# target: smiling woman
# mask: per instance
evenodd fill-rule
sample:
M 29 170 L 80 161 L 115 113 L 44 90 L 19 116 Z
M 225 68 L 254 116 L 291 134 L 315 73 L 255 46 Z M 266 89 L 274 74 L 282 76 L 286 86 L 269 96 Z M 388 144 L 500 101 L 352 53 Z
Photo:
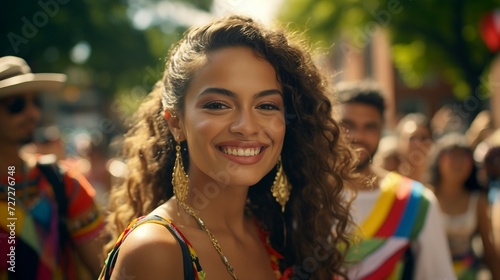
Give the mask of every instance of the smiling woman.
M 323 78 L 302 45 L 292 40 L 282 31 L 268 29 L 245 17 L 230 16 L 189 30 L 170 54 L 163 78 L 136 114 L 136 123 L 127 134 L 124 153 L 130 171 L 122 185 L 113 188 L 108 225 L 109 231 L 118 241 L 107 246 L 111 251 L 101 277 L 132 276 L 138 279 L 291 279 L 294 275 L 311 279 L 331 279 L 336 275 L 343 275 L 344 248 L 350 246 L 347 229 L 350 225 L 349 204 L 344 195 L 344 181 L 353 178 L 354 157 L 340 132 L 339 126 L 331 116 L 330 93 Z

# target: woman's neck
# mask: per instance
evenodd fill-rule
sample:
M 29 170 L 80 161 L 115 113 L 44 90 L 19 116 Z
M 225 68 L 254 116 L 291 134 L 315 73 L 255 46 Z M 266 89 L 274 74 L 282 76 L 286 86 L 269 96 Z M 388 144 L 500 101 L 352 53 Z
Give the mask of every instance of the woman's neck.
M 215 183 L 195 185 L 191 183 L 191 187 L 190 194 L 185 202 L 188 206 L 192 208 L 199 218 L 212 230 L 226 230 L 235 232 L 238 231 L 244 232 L 246 230 L 245 207 L 247 197 L 248 187 L 234 186 L 217 186 Z M 180 210 L 182 211 L 182 206 Z
M 422 182 L 423 177 L 425 173 L 425 166 L 423 165 L 415 165 L 417 166 L 412 166 L 412 168 L 411 170 L 407 176 L 408 177 L 414 180 L 416 180 L 420 182 Z
M 448 180 L 441 180 L 436 189 L 437 194 L 440 195 L 448 197 L 448 198 L 455 197 L 463 195 L 466 191 L 464 187 L 464 183 L 457 180 L 450 179 Z

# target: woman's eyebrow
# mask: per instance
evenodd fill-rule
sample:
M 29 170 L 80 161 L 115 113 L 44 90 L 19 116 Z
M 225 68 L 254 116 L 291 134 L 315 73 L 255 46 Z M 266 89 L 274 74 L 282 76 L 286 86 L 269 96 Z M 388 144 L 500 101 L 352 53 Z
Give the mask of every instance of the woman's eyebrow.
M 265 90 L 260 92 L 255 95 L 256 98 L 261 97 L 270 96 L 268 95 L 273 95 L 277 94 L 281 96 L 283 95 L 281 91 L 277 89 L 268 89 L 270 90 Z
M 233 98 L 235 98 L 237 94 L 229 90 L 222 88 L 212 87 L 210 87 L 205 89 L 198 95 L 201 96 L 212 93 L 224 95 Z M 282 95 L 283 95 L 281 91 L 277 89 L 268 89 L 257 93 L 254 97 L 258 98 L 261 97 L 277 94 L 281 96 Z
M 213 94 L 211 93 L 219 94 L 234 98 L 236 95 L 235 93 L 231 91 L 226 89 L 213 87 L 211 87 L 204 89 L 199 95 L 200 97 L 207 94 Z

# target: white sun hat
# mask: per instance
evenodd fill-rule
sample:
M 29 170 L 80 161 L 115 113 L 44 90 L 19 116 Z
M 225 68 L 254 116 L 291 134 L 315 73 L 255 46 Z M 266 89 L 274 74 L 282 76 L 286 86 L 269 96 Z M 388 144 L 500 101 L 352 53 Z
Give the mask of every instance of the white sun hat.
M 54 91 L 60 89 L 66 80 L 66 75 L 54 73 L 32 73 L 30 68 L 24 59 L 13 56 L 0 57 L 0 98 L 24 93 L 46 91 Z

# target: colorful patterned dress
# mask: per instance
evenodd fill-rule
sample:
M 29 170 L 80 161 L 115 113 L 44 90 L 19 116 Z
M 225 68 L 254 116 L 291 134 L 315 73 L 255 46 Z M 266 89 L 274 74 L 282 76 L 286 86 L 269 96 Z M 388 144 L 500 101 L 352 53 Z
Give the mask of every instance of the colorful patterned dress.
M 206 275 L 201 266 L 197 255 L 191 244 L 174 224 L 168 219 L 155 215 L 151 215 L 149 216 L 144 216 L 133 220 L 129 225 L 122 233 L 119 237 L 114 247 L 108 255 L 99 279 L 102 280 L 106 280 L 111 279 L 111 275 L 117 259 L 120 248 L 126 237 L 130 234 L 132 230 L 141 225 L 147 223 L 155 223 L 165 226 L 177 240 L 181 246 L 184 265 L 184 275 L 186 280 L 204 280 Z M 269 254 L 270 258 L 270 264 L 276 275 L 277 279 L 282 280 L 288 280 L 291 273 L 291 269 L 286 270 L 284 274 L 281 273 L 279 269 L 278 263 L 282 256 L 270 246 L 268 239 L 268 234 L 259 227 L 258 227 L 261 240 Z

